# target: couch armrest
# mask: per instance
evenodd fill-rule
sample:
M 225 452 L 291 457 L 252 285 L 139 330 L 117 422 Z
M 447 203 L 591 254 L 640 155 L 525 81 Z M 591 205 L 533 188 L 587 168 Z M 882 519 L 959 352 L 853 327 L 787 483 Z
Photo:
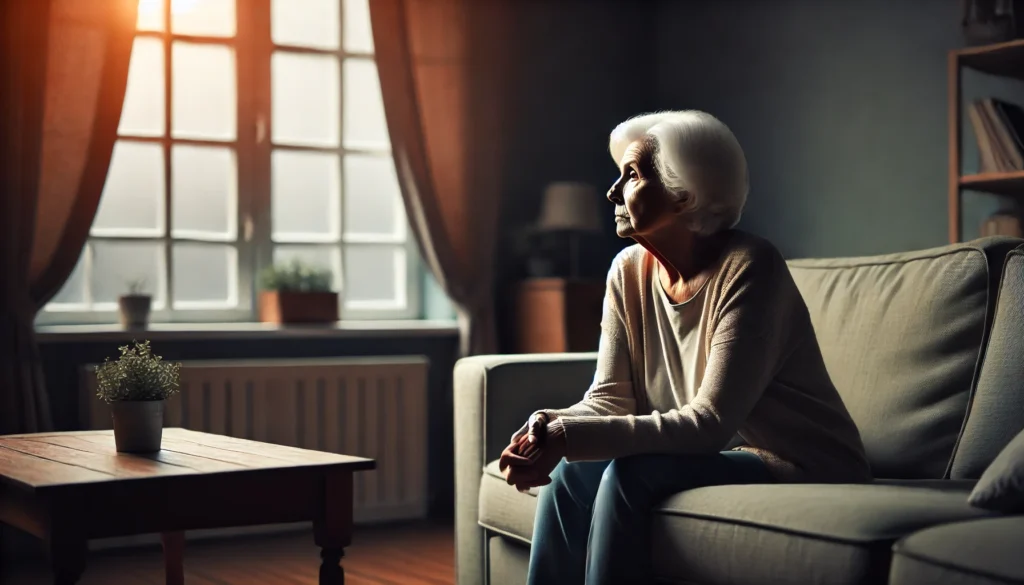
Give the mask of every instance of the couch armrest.
M 580 400 L 592 381 L 596 365 L 597 353 L 490 355 L 465 358 L 456 362 L 454 374 L 454 415 L 456 511 L 456 575 L 458 585 L 482 585 L 486 583 L 485 534 L 478 524 L 478 498 L 483 467 L 491 460 L 498 458 L 513 433 L 524 424 L 531 413 L 541 408 L 564 408 Z

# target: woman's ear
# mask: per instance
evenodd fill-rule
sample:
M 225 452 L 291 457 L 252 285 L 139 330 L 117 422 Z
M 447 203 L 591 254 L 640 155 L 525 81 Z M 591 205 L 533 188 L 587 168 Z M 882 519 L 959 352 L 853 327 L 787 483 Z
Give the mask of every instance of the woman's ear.
M 672 207 L 673 214 L 680 215 L 689 211 L 691 207 L 691 202 L 694 196 L 688 191 L 683 191 L 675 195 L 675 201 Z

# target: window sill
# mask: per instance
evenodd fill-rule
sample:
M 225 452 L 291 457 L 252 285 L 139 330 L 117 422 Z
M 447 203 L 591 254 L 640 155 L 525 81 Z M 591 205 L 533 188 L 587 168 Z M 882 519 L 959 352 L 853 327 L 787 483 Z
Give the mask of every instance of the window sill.
M 126 330 L 119 325 L 82 325 L 36 326 L 36 341 L 42 343 L 97 341 L 128 341 L 141 338 L 153 341 L 190 340 L 200 336 L 205 339 L 316 338 L 392 338 L 396 337 L 403 338 L 459 335 L 456 321 L 436 320 L 384 320 L 380 321 L 349 321 L 326 325 L 299 325 L 279 326 L 270 324 L 245 322 L 231 323 L 154 323 L 146 330 Z

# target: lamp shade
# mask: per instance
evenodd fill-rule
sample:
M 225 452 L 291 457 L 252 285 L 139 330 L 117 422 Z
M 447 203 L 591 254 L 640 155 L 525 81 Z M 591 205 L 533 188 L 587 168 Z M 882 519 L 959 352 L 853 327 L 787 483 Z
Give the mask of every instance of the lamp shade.
M 600 232 L 601 228 L 598 205 L 599 201 L 597 191 L 592 185 L 576 182 L 558 182 L 548 185 L 545 190 L 540 218 L 537 227 L 543 231 L 563 230 L 585 232 Z

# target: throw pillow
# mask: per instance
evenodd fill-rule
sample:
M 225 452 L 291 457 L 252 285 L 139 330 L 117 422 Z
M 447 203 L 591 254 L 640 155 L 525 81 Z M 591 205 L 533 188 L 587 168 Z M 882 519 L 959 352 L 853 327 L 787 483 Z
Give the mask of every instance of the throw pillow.
M 1024 512 L 1024 431 L 1021 431 L 999 454 L 986 469 L 968 499 L 970 505 L 981 508 L 1006 513 L 1015 513 Z

